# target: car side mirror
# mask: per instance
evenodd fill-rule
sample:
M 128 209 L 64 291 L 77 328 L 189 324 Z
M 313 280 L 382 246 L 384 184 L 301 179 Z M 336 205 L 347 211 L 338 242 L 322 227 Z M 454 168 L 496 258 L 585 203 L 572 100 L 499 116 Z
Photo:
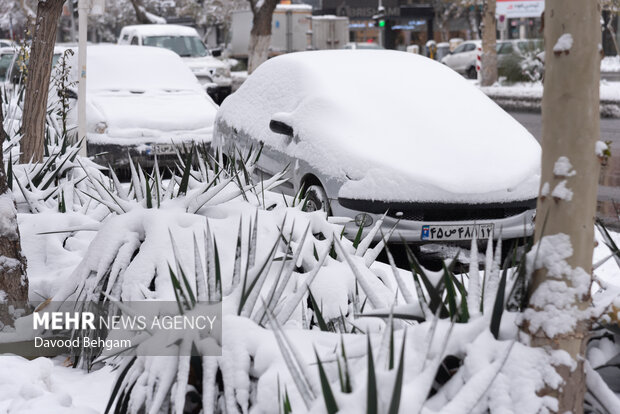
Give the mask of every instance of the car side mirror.
M 212 56 L 215 57 L 220 57 L 222 54 L 222 50 L 219 48 L 215 49 L 212 49 L 211 52 Z
M 272 119 L 270 122 L 269 127 L 272 132 L 279 134 L 285 135 L 293 138 L 294 132 L 293 128 L 289 125 L 282 121 Z

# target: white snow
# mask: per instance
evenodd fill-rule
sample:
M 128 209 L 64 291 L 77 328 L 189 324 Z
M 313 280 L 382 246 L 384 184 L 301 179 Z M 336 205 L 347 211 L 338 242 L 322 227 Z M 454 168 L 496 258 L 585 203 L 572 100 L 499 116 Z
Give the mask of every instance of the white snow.
M 17 235 L 16 231 L 17 227 L 16 217 L 16 213 L 14 201 L 11 193 L 6 193 L 1 195 L 0 196 L 0 236 L 9 238 L 10 239 L 14 239 Z
M 573 255 L 573 249 L 568 235 L 561 233 L 555 235 L 545 236 L 537 243 L 527 255 L 527 268 L 529 272 L 544 268 L 547 272 L 547 278 L 533 293 L 530 299 L 530 304 L 536 308 L 529 308 L 524 311 L 522 317 L 529 322 L 531 333 L 541 328 L 547 336 L 551 337 L 568 332 L 574 329 L 578 321 L 591 316 L 591 312 L 587 310 L 581 310 L 574 305 L 590 292 L 591 278 L 589 274 L 579 267 L 573 269 L 565 260 Z
M 88 46 L 87 55 L 87 87 L 89 92 L 100 91 L 133 91 L 137 93 L 156 90 L 167 91 L 202 91 L 201 86 L 179 56 L 173 52 L 164 48 L 141 46 L 103 45 Z M 71 67 L 71 78 L 75 80 L 79 79 L 77 62 L 78 53 L 70 57 L 69 63 Z
M 562 52 L 568 52 L 572 48 L 573 42 L 573 38 L 571 34 L 569 33 L 563 33 L 558 39 L 553 48 L 553 51 L 561 53 Z
M 322 172 L 345 182 L 340 193 L 342 197 L 396 200 L 445 201 L 501 201 L 533 198 L 537 195 L 541 146 L 524 128 L 472 85 L 444 65 L 420 56 L 392 51 L 320 51 L 288 54 L 271 59 L 257 69 L 235 94 L 226 99 L 218 113 L 218 119 L 248 133 L 254 138 L 277 150 L 306 161 Z M 289 113 L 298 142 L 291 143 L 269 130 L 269 122 L 275 113 Z M 385 74 L 380 83 L 370 82 L 378 73 Z
M 601 64 L 601 72 L 620 72 L 620 56 L 607 56 L 602 59 Z
M 572 169 L 572 165 L 567 157 L 561 155 L 558 159 L 554 165 L 553 172 L 555 176 L 560 177 L 567 177 L 574 176 L 577 172 Z
M 609 147 L 607 143 L 603 141 L 597 141 L 596 143 L 595 150 L 595 154 L 599 157 L 604 157 L 605 155 L 605 151 L 609 150 Z
M 51 360 L 46 358 L 38 358 L 31 361 L 17 356 L 1 355 L 0 361 L 0 414 L 19 413 L 79 414 L 103 413 L 115 376 L 108 365 L 100 370 L 88 373 L 80 369 L 74 369 L 62 365 L 62 359 Z
M 542 99 L 543 85 L 541 82 L 529 82 L 527 83 L 517 83 L 510 85 L 496 85 L 488 87 L 481 87 L 480 89 L 486 94 L 492 97 L 507 97 L 505 96 L 516 98 L 531 98 Z M 600 86 L 600 101 L 611 101 L 616 102 L 620 101 L 620 82 L 605 81 L 601 81 Z
M 187 26 L 168 24 L 152 24 L 134 25 L 124 26 L 122 30 L 122 34 L 127 33 L 133 34 L 146 37 L 147 36 L 181 36 L 200 37 L 195 28 Z
M 561 199 L 567 201 L 573 200 L 572 199 L 573 195 L 573 191 L 567 187 L 567 180 L 563 180 L 557 184 L 554 188 L 551 194 L 552 197 L 556 199 Z

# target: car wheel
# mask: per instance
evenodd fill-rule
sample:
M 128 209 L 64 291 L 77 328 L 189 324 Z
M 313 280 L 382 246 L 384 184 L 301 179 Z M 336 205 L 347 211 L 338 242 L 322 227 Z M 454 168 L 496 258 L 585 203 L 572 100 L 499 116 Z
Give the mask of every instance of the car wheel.
M 329 200 L 325 191 L 322 186 L 318 185 L 312 185 L 308 187 L 305 193 L 305 199 L 302 210 L 308 212 L 319 211 L 323 211 L 330 215 Z
M 476 79 L 477 77 L 477 72 L 475 67 L 473 66 L 466 70 L 467 77 L 470 79 Z

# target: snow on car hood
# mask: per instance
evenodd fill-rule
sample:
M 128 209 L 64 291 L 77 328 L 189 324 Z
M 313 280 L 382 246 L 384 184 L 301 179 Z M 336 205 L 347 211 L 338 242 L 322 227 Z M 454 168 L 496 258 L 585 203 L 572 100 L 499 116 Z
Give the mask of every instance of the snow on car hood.
M 322 172 L 345 181 L 338 196 L 347 198 L 410 201 L 466 201 L 483 202 L 516 200 L 536 197 L 540 171 L 540 145 L 522 126 L 473 85 L 445 66 L 422 56 L 394 51 L 322 51 L 295 53 L 271 59 L 259 67 L 236 93 L 227 98 L 218 112 L 218 119 L 237 127 L 270 146 L 295 157 L 303 159 Z M 285 138 L 269 130 L 269 122 L 274 116 L 291 124 L 298 139 L 289 144 Z
M 105 133 L 109 138 L 165 138 L 176 135 L 193 134 L 210 134 L 215 116 L 215 108 L 211 100 L 203 94 L 191 91 L 148 93 L 136 94 L 129 92 L 101 92 L 89 95 L 89 100 L 88 132 L 94 132 L 98 123 L 105 122 L 107 127 Z

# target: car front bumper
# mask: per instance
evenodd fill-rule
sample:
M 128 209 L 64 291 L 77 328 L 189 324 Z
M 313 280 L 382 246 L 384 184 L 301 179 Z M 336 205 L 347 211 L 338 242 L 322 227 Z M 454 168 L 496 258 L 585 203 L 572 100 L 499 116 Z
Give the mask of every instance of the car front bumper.
M 534 230 L 535 209 L 530 209 L 508 217 L 489 219 L 463 220 L 448 221 L 416 220 L 400 219 L 386 215 L 383 219 L 383 224 L 377 234 L 373 237 L 374 241 L 380 241 L 383 237 L 387 237 L 391 230 L 396 228 L 387 241 L 391 243 L 443 243 L 453 245 L 467 245 L 472 238 L 463 238 L 459 240 L 431 240 L 423 238 L 422 234 L 425 226 L 470 226 L 493 225 L 493 239 L 518 239 L 531 236 Z M 353 210 L 342 206 L 338 200 L 331 200 L 330 205 L 333 216 L 346 217 L 352 218 L 351 222 L 345 223 L 345 235 L 350 238 L 354 238 L 359 230 L 359 226 L 355 221 L 355 216 L 366 215 L 372 219 L 372 223 L 363 228 L 362 234 L 364 238 L 372 230 L 376 222 L 382 218 L 383 214 Z
M 87 150 L 88 156 L 92 158 L 94 162 L 105 167 L 109 166 L 116 170 L 129 170 L 130 166 L 130 157 L 137 169 L 139 165 L 146 170 L 153 168 L 155 161 L 155 155 L 159 167 L 166 167 L 174 169 L 179 162 L 178 153 L 167 151 L 159 154 L 156 149 L 156 144 L 150 143 L 143 143 L 132 145 L 128 145 L 93 143 L 87 143 Z M 193 142 L 190 141 L 177 144 L 183 155 L 183 147 L 189 149 Z M 210 146 L 210 142 L 197 142 L 196 144 L 204 147 L 208 150 Z

